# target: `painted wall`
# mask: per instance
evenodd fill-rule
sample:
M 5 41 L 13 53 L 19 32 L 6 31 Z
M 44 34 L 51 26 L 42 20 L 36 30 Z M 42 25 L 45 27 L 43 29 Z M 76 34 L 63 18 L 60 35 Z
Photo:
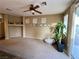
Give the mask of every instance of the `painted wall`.
M 30 23 L 25 25 L 25 31 L 26 33 L 25 34 L 27 38 L 31 38 L 40 39 L 42 40 L 48 36 L 50 32 L 50 30 L 48 26 L 33 26 L 33 23 L 32 22 L 34 18 L 37 18 L 38 20 L 38 24 L 42 23 L 41 22 L 41 18 L 46 18 L 47 20 L 47 24 L 51 25 L 58 22 L 58 21 L 63 20 L 63 15 L 59 14 L 61 15 L 53 15 L 39 16 L 34 16 L 26 17 L 26 19 L 30 19 Z
M 12 23 L 13 21 L 16 25 L 16 21 L 18 24 L 19 21 L 18 20 L 21 20 L 16 16 L 9 16 L 11 15 L 7 16 L 9 15 L 4 15 L 5 29 L 5 33 L 6 39 L 9 39 L 9 37 L 22 37 L 23 34 L 23 37 L 30 38 L 41 39 L 42 40 L 47 37 L 48 37 L 48 36 L 50 32 L 50 30 L 48 26 L 34 26 L 32 22 L 34 18 L 37 18 L 38 20 L 38 24 L 41 24 L 41 18 L 46 18 L 47 20 L 46 24 L 52 25 L 52 24 L 56 23 L 61 20 L 62 22 L 63 18 L 63 15 L 61 14 L 57 14 L 59 15 L 49 15 L 37 16 L 33 16 L 25 17 L 25 19 L 23 19 L 23 27 L 24 28 L 20 27 L 15 26 L 17 27 L 9 26 L 8 21 L 8 20 Z M 28 19 L 29 17 L 30 23 L 28 24 L 26 24 L 26 19 Z M 13 20 L 11 19 L 15 19 L 15 21 Z M 19 19 L 17 19 L 17 18 L 18 18 Z M 6 32 L 6 30 L 7 30 L 7 31 Z

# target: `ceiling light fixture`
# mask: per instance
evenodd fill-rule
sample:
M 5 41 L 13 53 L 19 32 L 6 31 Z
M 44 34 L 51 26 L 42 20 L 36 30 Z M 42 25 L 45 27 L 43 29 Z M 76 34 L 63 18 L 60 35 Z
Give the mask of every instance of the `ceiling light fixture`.
M 31 10 L 32 14 L 34 15 L 35 14 L 33 10 Z

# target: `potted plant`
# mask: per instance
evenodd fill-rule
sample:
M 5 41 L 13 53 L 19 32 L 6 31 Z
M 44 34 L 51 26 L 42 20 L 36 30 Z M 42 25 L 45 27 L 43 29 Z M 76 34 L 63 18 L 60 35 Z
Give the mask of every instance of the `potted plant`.
M 64 47 L 64 43 L 62 41 L 64 35 L 63 30 L 65 27 L 64 23 L 61 21 L 59 21 L 55 27 L 54 34 L 54 38 L 56 42 L 57 46 L 57 50 L 61 52 L 63 52 Z

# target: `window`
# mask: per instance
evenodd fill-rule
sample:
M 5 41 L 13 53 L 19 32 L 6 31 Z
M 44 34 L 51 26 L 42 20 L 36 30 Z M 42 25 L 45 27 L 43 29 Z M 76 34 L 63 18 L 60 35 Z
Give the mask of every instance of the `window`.
M 67 34 L 67 30 L 68 26 L 68 15 L 67 13 L 64 17 L 64 24 L 66 28 L 63 30 L 64 34 L 68 35 Z

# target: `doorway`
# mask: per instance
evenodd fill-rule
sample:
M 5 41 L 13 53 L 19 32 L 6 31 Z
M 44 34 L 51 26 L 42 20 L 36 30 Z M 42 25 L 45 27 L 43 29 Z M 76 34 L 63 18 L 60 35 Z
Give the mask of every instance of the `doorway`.
M 0 13 L 0 40 L 4 39 L 5 37 L 4 28 L 4 24 L 3 17 Z

